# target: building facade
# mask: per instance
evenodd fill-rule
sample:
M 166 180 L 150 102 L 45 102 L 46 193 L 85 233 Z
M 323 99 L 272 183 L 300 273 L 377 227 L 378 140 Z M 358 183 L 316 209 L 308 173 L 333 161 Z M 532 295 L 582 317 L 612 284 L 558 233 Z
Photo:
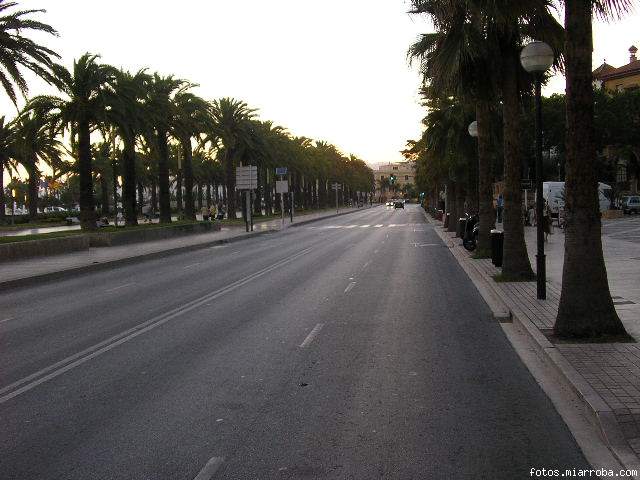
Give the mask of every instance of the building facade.
M 611 145 L 605 148 L 601 153 L 607 160 L 615 165 L 616 171 L 616 191 L 618 196 L 638 193 L 640 170 L 640 145 L 626 145 L 622 147 Z M 620 67 L 613 67 L 605 62 L 593 72 L 594 88 L 603 89 L 608 92 L 618 92 L 640 89 L 640 61 L 637 56 L 638 48 L 632 45 L 629 49 L 629 63 Z
M 374 169 L 374 174 L 376 190 L 376 198 L 380 201 L 384 201 L 391 198 L 403 198 L 406 196 L 411 196 L 412 190 L 415 190 L 416 181 L 415 179 L 416 171 L 415 162 L 408 161 L 406 162 L 390 163 L 379 165 L 376 171 Z

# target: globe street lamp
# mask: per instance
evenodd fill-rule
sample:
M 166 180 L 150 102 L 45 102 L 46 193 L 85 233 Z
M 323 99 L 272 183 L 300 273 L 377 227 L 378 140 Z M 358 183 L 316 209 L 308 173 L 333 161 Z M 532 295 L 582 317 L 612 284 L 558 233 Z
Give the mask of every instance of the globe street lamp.
M 534 41 L 524 47 L 521 52 L 520 59 L 523 68 L 534 76 L 535 86 L 535 159 L 536 181 L 536 207 L 537 249 L 536 261 L 537 277 L 537 299 L 546 299 L 546 264 L 544 247 L 543 214 L 543 176 L 542 153 L 542 128 L 541 105 L 541 83 L 543 74 L 550 68 L 554 60 L 554 53 L 551 47 L 544 42 Z
M 478 136 L 477 121 L 473 121 L 469 126 L 468 129 L 468 133 L 474 138 Z

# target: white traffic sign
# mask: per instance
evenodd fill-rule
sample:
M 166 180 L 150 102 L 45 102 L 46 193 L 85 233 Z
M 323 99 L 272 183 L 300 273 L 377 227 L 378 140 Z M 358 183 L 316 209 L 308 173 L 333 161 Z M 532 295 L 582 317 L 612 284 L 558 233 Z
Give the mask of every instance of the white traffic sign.
M 286 180 L 280 180 L 276 181 L 276 193 L 288 193 L 288 181 Z
M 332 185 L 332 189 L 337 191 L 341 189 L 341 184 L 337 183 L 333 183 Z
M 257 189 L 257 166 L 248 166 L 236 167 L 236 190 L 248 190 Z

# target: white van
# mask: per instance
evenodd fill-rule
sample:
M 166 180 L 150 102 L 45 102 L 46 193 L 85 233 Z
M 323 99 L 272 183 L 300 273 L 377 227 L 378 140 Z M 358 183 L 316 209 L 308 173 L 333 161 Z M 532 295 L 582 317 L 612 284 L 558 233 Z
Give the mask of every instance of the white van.
M 565 186 L 565 182 L 543 182 L 543 197 L 548 203 L 553 216 L 557 216 L 559 211 L 565 207 L 565 194 L 564 190 Z M 610 209 L 612 189 L 609 185 L 599 182 L 598 187 L 600 213 Z

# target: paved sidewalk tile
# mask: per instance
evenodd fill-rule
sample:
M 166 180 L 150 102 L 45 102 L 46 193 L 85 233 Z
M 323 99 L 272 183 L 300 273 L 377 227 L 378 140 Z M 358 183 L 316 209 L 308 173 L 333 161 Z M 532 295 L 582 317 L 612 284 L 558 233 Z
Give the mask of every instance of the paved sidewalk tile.
M 635 453 L 640 455 L 640 345 L 636 343 L 617 343 L 615 344 L 555 344 L 556 348 L 612 410 L 624 436 Z M 495 267 L 489 259 L 476 260 L 471 258 L 471 253 L 464 249 L 454 233 L 447 232 L 438 225 L 442 224 L 432 220 L 441 236 L 446 239 L 450 247 L 455 250 L 456 255 L 481 274 L 489 285 L 513 313 L 517 318 L 526 318 L 544 334 L 552 328 L 557 314 L 560 296 L 560 284 L 553 281 L 547 283 L 547 300 L 537 300 L 536 282 L 494 282 L 493 276 L 500 273 L 500 269 Z M 623 248 L 626 253 L 635 246 Z

